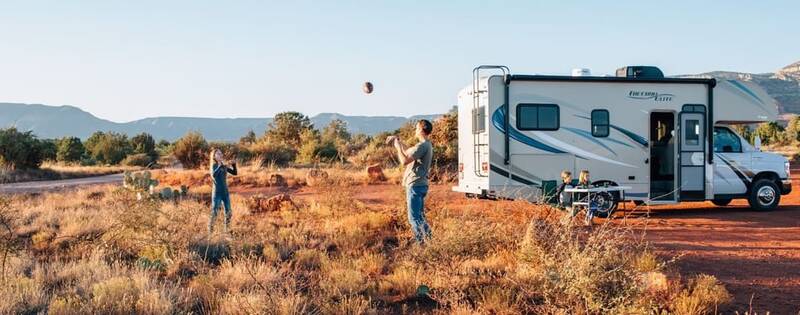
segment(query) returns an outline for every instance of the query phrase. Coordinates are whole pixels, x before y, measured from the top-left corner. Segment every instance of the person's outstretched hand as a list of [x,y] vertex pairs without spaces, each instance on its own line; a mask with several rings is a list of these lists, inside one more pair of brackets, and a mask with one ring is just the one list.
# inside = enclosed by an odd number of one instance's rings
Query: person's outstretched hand
[[392,136],[388,136],[385,142],[385,144],[390,145],[394,143],[394,142],[398,140],[398,137],[393,135]]

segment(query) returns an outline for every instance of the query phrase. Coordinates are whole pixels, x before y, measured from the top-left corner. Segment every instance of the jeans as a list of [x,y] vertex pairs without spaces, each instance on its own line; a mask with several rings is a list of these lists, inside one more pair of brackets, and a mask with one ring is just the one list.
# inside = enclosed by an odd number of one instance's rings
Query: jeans
[[230,196],[228,192],[212,192],[212,198],[211,213],[208,225],[208,229],[209,233],[212,233],[214,224],[217,214],[217,210],[222,202],[224,206],[224,220],[225,230],[227,233],[232,213],[231,212],[230,200]]
[[428,186],[410,186],[406,188],[407,197],[408,215],[409,223],[415,238],[420,243],[424,243],[431,235],[430,227],[426,221],[424,213],[424,199],[428,191]]

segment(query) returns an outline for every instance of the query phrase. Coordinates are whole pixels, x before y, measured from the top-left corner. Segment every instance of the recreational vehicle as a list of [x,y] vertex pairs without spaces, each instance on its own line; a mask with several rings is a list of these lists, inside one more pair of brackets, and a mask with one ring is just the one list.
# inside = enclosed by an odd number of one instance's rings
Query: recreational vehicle
[[791,192],[789,162],[782,156],[760,151],[759,141],[754,147],[734,130],[731,125],[775,121],[777,114],[777,104],[761,88],[749,82],[700,78],[666,78],[658,68],[640,66],[620,68],[614,76],[564,76],[511,74],[505,66],[480,66],[473,70],[473,82],[458,93],[458,130],[459,172],[458,185],[453,190],[477,197],[520,198],[538,201],[551,197],[562,171],[567,170],[575,174],[583,170],[590,170],[595,185],[629,187],[624,191],[614,193],[611,205],[595,213],[600,217],[609,215],[619,201],[629,200],[638,203],[659,204],[709,200],[724,207],[733,199],[747,199],[753,210],[769,210],[777,207],[781,196]]

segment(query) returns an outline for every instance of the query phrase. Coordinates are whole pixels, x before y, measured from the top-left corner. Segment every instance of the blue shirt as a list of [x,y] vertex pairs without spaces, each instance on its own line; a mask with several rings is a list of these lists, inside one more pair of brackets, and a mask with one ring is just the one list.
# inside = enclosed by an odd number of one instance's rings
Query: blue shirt
[[235,162],[230,169],[228,166],[215,163],[211,168],[210,172],[213,180],[213,187],[212,191],[215,193],[221,193],[228,194],[228,188],[226,180],[228,172],[232,175],[237,175],[237,167]]

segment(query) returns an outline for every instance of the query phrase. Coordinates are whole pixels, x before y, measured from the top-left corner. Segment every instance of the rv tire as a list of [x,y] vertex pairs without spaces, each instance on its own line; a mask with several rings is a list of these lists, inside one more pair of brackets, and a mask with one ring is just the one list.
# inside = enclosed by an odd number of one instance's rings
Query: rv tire
[[780,191],[776,183],[769,179],[760,179],[753,184],[749,193],[748,202],[751,208],[756,211],[767,211],[775,209],[778,205],[781,197]]
[[722,207],[729,205],[732,200],[733,199],[716,199],[712,200],[712,202],[714,205]]

